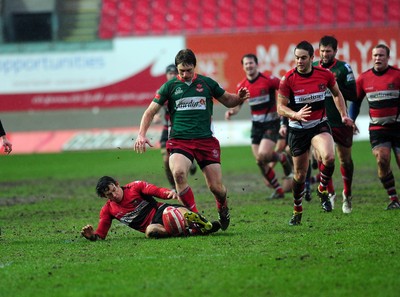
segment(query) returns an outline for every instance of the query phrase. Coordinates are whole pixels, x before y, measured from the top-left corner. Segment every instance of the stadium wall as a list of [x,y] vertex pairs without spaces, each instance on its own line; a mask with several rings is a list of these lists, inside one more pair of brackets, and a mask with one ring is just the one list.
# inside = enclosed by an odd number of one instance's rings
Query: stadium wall
[[[153,96],[155,91],[164,82],[164,67],[172,62],[177,51],[185,47],[193,48],[198,58],[197,72],[216,78],[228,91],[235,91],[235,85],[244,77],[240,61],[243,54],[250,52],[256,53],[259,58],[261,70],[280,76],[293,66],[293,48],[300,40],[309,40],[317,49],[319,37],[326,34],[335,35],[340,42],[339,58],[350,62],[356,75],[371,67],[371,48],[378,43],[386,43],[391,49],[391,65],[400,66],[398,47],[400,43],[400,28],[386,28],[320,30],[245,34],[226,34],[222,35],[126,38],[118,38],[112,41],[112,47],[103,50],[30,52],[0,54],[0,77],[2,84],[0,95],[0,105],[1,117],[10,137],[15,143],[15,153],[47,152],[75,149],[99,149],[112,147],[124,147],[120,139],[132,142],[132,127],[139,125],[141,114]],[[248,144],[249,113],[243,110],[234,122],[227,123],[222,121],[225,108],[217,105],[214,117],[216,124],[216,135],[223,140],[221,145]],[[363,120],[359,126],[361,133],[360,140],[365,138],[368,122]],[[102,133],[102,142],[93,140],[98,133]],[[51,149],[42,144],[52,144]],[[367,104],[363,104],[364,114]]]

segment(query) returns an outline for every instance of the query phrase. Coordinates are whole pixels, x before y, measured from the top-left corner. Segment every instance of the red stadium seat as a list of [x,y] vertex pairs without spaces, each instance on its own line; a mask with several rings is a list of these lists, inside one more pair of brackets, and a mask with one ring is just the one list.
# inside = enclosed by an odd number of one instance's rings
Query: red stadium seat
[[370,18],[368,5],[366,5],[365,0],[353,0],[353,16],[354,24],[357,25],[361,25],[369,23]]
[[[295,26],[299,26],[303,24],[303,19],[301,15],[302,11],[301,10],[301,6],[299,2],[295,3],[297,4],[292,4],[286,5],[286,8],[284,9],[285,15],[285,25],[291,27]],[[308,6],[307,4],[307,8],[308,10]]]
[[345,26],[351,24],[353,20],[352,14],[352,10],[353,10],[351,2],[347,0],[337,0],[337,5],[340,9],[335,9],[336,15],[336,19],[339,26]]
[[393,24],[399,26],[400,26],[400,1],[398,0],[388,0],[387,11],[387,17],[389,24]]
[[268,14],[267,15],[267,26],[270,27],[281,27],[285,26],[286,21],[285,16],[285,6],[283,5],[281,0],[270,0],[269,6],[265,8]]
[[318,22],[315,24],[320,24],[326,26],[336,26],[337,22],[335,16],[336,5],[335,2],[331,1],[325,1],[322,6],[321,1],[317,7]]
[[312,26],[317,24],[318,11],[317,6],[318,8],[318,2],[316,1],[307,2],[307,5],[302,5],[302,21],[305,27],[306,26]]
[[235,25],[237,29],[247,29],[251,27],[251,20],[253,16],[250,11],[250,7],[248,5],[244,7],[236,9],[234,16],[235,20]]

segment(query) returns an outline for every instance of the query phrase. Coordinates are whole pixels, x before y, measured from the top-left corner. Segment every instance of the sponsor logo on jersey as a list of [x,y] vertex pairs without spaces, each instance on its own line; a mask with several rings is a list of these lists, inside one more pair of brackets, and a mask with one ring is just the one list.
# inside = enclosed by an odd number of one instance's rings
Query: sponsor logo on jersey
[[382,91],[372,92],[367,93],[367,97],[370,102],[383,100],[394,99],[398,99],[399,97],[400,90],[386,90]]
[[324,92],[320,92],[311,94],[308,94],[297,96],[294,97],[295,101],[296,104],[300,104],[311,103],[321,101],[325,99],[325,90]]
[[353,73],[348,73],[350,74],[347,74],[346,78],[347,82],[355,81],[355,78]]
[[204,97],[186,97],[188,98],[183,98],[176,101],[176,110],[178,111],[191,110],[205,110],[206,108],[206,98]]
[[319,84],[318,88],[319,88],[320,91],[325,91],[326,89],[326,85],[324,84]]
[[203,92],[204,90],[204,89],[201,84],[197,84],[196,87],[196,91],[199,92]]
[[179,87],[177,87],[174,93],[174,95],[178,95],[183,93],[183,90]]
[[249,99],[248,101],[250,106],[258,105],[259,104],[266,103],[270,101],[270,96],[268,93],[267,95],[255,97]]

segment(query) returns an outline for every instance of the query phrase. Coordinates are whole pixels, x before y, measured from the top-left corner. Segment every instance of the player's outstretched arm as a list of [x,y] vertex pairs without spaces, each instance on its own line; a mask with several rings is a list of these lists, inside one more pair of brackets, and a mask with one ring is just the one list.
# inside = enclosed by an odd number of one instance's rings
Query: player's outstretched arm
[[151,102],[149,106],[144,113],[141,120],[138,136],[135,142],[134,146],[134,150],[138,153],[144,153],[146,150],[146,144],[150,146],[150,147],[154,146],[150,143],[150,141],[146,136],[146,134],[152,122],[154,117],[159,111],[161,107],[162,106],[154,102]]
[[93,226],[89,225],[87,225],[82,228],[81,233],[82,236],[89,240],[94,241],[101,239],[94,231]]
[[240,88],[237,93],[237,94],[230,93],[226,91],[225,92],[221,97],[220,97],[216,99],[226,107],[231,108],[241,104],[250,97],[250,94],[247,88],[243,87],[245,88]]

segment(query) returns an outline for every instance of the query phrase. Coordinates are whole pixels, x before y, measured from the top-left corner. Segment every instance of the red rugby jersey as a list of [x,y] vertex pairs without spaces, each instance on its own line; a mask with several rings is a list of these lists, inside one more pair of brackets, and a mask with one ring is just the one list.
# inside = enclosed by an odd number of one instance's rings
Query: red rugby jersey
[[279,94],[289,98],[289,102],[288,107],[295,111],[299,111],[304,105],[309,105],[313,108],[309,118],[307,118],[307,122],[289,119],[289,126],[298,129],[308,129],[314,127],[320,123],[327,120],[325,108],[325,91],[333,87],[336,82],[334,75],[329,70],[318,67],[312,67],[312,71],[310,73],[304,74],[299,73],[295,68],[286,73],[284,77],[281,79],[279,89]]
[[170,190],[165,188],[160,188],[144,181],[135,181],[123,186],[123,197],[122,201],[118,203],[108,200],[102,208],[100,214],[99,224],[95,233],[104,239],[106,237],[111,225],[113,219],[117,219],[122,223],[141,232],[145,232],[146,228],[151,222],[158,207],[163,204],[155,200],[153,196],[163,199],[168,199],[167,196]]
[[273,121],[279,119],[279,115],[277,114],[276,101],[276,91],[278,90],[280,81],[279,79],[273,76],[268,76],[261,73],[254,79],[250,81],[246,78],[241,81],[237,86],[237,92],[240,88],[245,87],[249,90],[250,96],[248,100],[252,117],[252,121],[257,122],[266,122]]
[[366,71],[359,76],[356,83],[357,91],[357,99],[362,101],[365,96],[368,101],[369,107],[370,123],[369,130],[394,129],[398,129],[400,125],[399,112],[400,114],[400,69],[390,66],[385,71],[381,72],[376,72],[373,68]]

